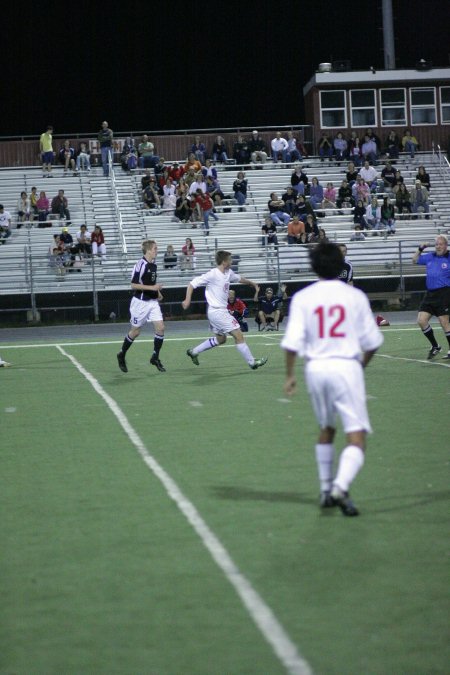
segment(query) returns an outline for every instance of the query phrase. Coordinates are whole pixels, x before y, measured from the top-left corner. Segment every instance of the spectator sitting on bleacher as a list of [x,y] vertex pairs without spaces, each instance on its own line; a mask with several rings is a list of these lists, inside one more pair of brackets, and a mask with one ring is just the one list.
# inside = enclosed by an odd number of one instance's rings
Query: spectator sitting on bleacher
[[283,300],[287,300],[286,285],[282,284],[280,288],[281,294],[274,295],[273,289],[269,287],[265,289],[265,293],[257,298],[258,302],[258,309],[256,321],[260,324],[260,330],[263,331],[267,329],[277,331],[282,317],[281,313]]
[[354,161],[350,161],[347,166],[346,178],[349,185],[352,188],[357,179],[358,175],[358,171],[356,169]]
[[384,197],[383,202],[381,208],[381,222],[383,226],[387,229],[387,234],[395,234],[395,210],[388,197]]
[[413,189],[411,191],[411,196],[412,212],[416,214],[421,210],[426,214],[426,219],[428,219],[430,210],[429,206],[428,197],[429,196],[428,191],[425,186],[422,185],[420,179],[416,179]]
[[366,224],[366,229],[371,230],[377,230],[381,229],[381,208],[378,204],[377,197],[374,195],[371,200],[371,202],[366,208],[366,212],[364,217]]
[[309,243],[313,243],[328,242],[329,240],[324,229],[322,228],[318,228],[318,235],[314,235],[314,234],[310,236]]
[[61,246],[63,251],[67,257],[67,261],[71,260],[73,261],[76,250],[74,246],[73,238],[69,231],[68,227],[63,227],[61,232],[59,236]]
[[267,155],[266,148],[264,141],[259,135],[257,130],[253,130],[252,135],[248,143],[248,149],[250,156],[252,164],[265,163],[267,159]]
[[359,174],[367,184],[371,192],[376,192],[378,185],[378,173],[375,167],[371,166],[368,160],[365,160],[364,165],[360,170]]
[[369,187],[361,176],[358,176],[356,181],[353,186],[352,190],[352,194],[355,202],[357,202],[359,199],[363,201],[364,205],[367,205],[369,203],[370,191]]
[[292,216],[295,211],[296,206],[297,194],[294,190],[292,186],[287,186],[286,191],[281,198],[284,203],[284,208],[287,213],[292,217]]
[[426,188],[429,192],[431,187],[429,174],[425,171],[425,167],[422,165],[418,167],[418,171],[416,176],[416,180],[420,180],[422,186]]
[[355,227],[355,231],[354,232],[350,238],[350,241],[363,241],[367,238],[366,237],[362,230],[361,226],[358,223]]
[[372,128],[367,128],[365,133],[365,137],[367,136],[370,140],[374,142],[376,146],[376,154],[377,158],[380,155],[381,151],[381,141],[379,137],[373,132]]
[[197,160],[195,156],[192,152],[188,156],[187,161],[184,167],[185,171],[185,173],[188,173],[190,169],[194,169],[194,173],[198,173],[202,169],[202,165],[198,159]]
[[206,158],[206,147],[201,141],[200,136],[195,136],[195,141],[192,145],[190,151],[201,164],[205,164]]
[[213,164],[212,164],[211,160],[207,159],[205,163],[205,166],[202,167],[201,172],[205,178],[210,177],[214,177],[212,178],[217,179],[218,173],[217,175],[217,170]]
[[412,137],[410,129],[406,129],[403,137],[401,142],[403,150],[410,153],[410,158],[414,158],[416,150],[417,152],[419,145],[419,143],[414,135]]
[[91,242],[91,235],[87,228],[86,224],[82,224],[76,236],[77,243],[75,247],[76,253],[83,257],[91,255],[92,251]]
[[324,196],[323,188],[319,181],[317,177],[313,177],[310,190],[310,202],[313,209],[316,210],[322,207],[322,204]]
[[294,135],[293,131],[287,131],[287,145],[288,143],[287,151],[287,162],[298,162],[302,160],[302,156],[301,151],[302,147],[300,142],[298,142]]
[[243,210],[244,205],[246,201],[247,194],[247,190],[248,182],[243,171],[239,171],[235,180],[233,183],[233,187],[234,197],[238,203],[240,210]]
[[0,243],[5,244],[7,238],[11,237],[11,215],[9,211],[5,211],[4,206],[0,203]]
[[94,256],[100,256],[104,261],[106,258],[106,248],[104,236],[101,226],[96,225],[93,232],[91,236],[92,254]]
[[171,269],[176,268],[178,258],[176,253],[175,253],[173,245],[169,244],[166,249],[163,260],[164,262],[164,269]]
[[381,172],[381,176],[383,183],[384,188],[388,193],[392,193],[395,183],[395,178],[396,168],[392,165],[390,161],[387,161],[384,167]]
[[46,196],[45,191],[41,191],[38,199],[36,203],[37,204],[39,225],[37,226],[41,228],[46,227],[51,227],[51,223],[47,223],[47,217],[49,212],[50,204],[49,200]]
[[163,209],[171,209],[175,210],[176,204],[176,188],[171,178],[168,177],[165,184],[163,188]]
[[396,206],[398,213],[403,214],[407,213],[411,213],[412,207],[410,194],[406,187],[405,183],[400,183],[397,190],[396,195]]
[[275,164],[279,162],[277,161],[281,161],[286,164],[287,158],[287,154],[288,144],[286,139],[282,137],[281,132],[277,131],[275,138],[271,142],[272,158]]
[[301,194],[305,194],[305,190],[308,185],[309,181],[308,177],[302,168],[302,164],[296,164],[294,167],[294,171],[292,172],[290,181],[293,188],[297,193]]
[[68,170],[76,171],[75,152],[74,148],[70,144],[70,140],[65,140],[63,145],[60,149],[58,155],[60,163],[64,166],[64,174],[67,174]]
[[270,216],[266,216],[264,224],[261,229],[262,235],[262,244],[263,248],[267,243],[267,246],[278,246],[277,229],[275,223],[271,220]]
[[199,188],[203,193],[208,193],[207,187],[207,183],[205,178],[201,172],[199,172],[195,175],[195,179],[189,186],[189,194],[196,194]]
[[299,215],[294,215],[292,219],[288,224],[287,231],[287,240],[289,245],[303,243],[301,237],[302,234],[305,233],[305,223],[299,219]]
[[122,170],[128,173],[128,172],[137,168],[138,164],[138,157],[137,150],[134,144],[134,140],[131,138],[127,138],[123,146],[122,151],[120,155],[120,162]]
[[358,199],[355,206],[352,211],[353,215],[353,221],[355,225],[359,225],[362,230],[366,225],[365,217],[366,211],[366,206],[362,200]]
[[30,201],[30,219],[34,219],[35,215],[37,217],[38,215],[37,199],[38,200],[37,188],[32,186],[29,199]]
[[323,208],[336,208],[336,190],[332,182],[328,182],[326,187],[323,193]]
[[58,190],[58,195],[53,198],[51,204],[51,210],[52,214],[59,215],[60,219],[66,218],[67,222],[70,222],[70,213],[68,207],[68,201],[64,194],[64,190]]
[[361,166],[362,160],[362,150],[360,138],[357,136],[356,132],[353,131],[350,138],[348,142],[348,156],[354,166]]
[[237,140],[233,145],[233,157],[238,165],[244,164],[248,163],[250,159],[250,155],[247,142],[244,140],[242,135],[238,135]]
[[179,182],[182,178],[184,174],[184,167],[179,164],[178,162],[174,162],[174,164],[170,167],[169,171],[169,175],[172,180],[176,183],[178,184]]
[[211,176],[206,177],[207,191],[216,206],[221,206],[223,200],[225,196],[220,187],[219,181]]
[[242,332],[248,332],[248,324],[244,319],[250,314],[246,305],[241,299],[236,297],[236,292],[230,288],[228,295],[228,299],[227,308],[230,313],[238,322]]
[[304,195],[300,194],[297,197],[295,208],[295,213],[305,222],[308,215],[311,215],[315,220],[315,215],[312,207],[310,203],[306,201]]
[[187,190],[180,186],[177,186],[177,196],[175,212],[175,217],[180,221],[184,223],[188,222],[191,218],[192,212],[191,204],[188,198],[188,194]]
[[341,184],[338,190],[338,196],[337,194],[336,204],[338,208],[347,208],[354,205],[354,201],[351,188],[346,179],[344,179]]
[[58,276],[60,277],[64,277],[66,273],[66,267],[70,265],[71,258],[70,253],[65,250],[65,246],[58,234],[54,234],[52,243],[49,245],[48,256],[49,266],[55,269]]
[[161,197],[164,193],[164,186],[165,186],[168,179],[170,178],[169,173],[170,170],[168,166],[164,166],[164,168],[163,173],[158,173],[156,177],[156,182],[158,191]]
[[308,214],[306,218],[305,225],[305,232],[307,236],[308,242],[313,239],[319,235],[319,229],[316,220],[312,214]]
[[290,220],[289,215],[285,211],[284,207],[285,207],[283,200],[279,198],[275,192],[270,194],[270,198],[268,202],[268,206],[271,219],[276,225],[281,226],[287,226]]
[[334,152],[338,165],[343,160],[344,160],[347,155],[347,150],[348,146],[347,142],[344,138],[342,132],[338,132],[336,136],[333,141]]
[[145,169],[144,174],[141,179],[141,188],[142,192],[144,191],[146,187],[150,184],[150,182],[152,175],[150,169]]
[[377,146],[375,140],[366,135],[364,141],[361,148],[362,158],[364,162],[368,161],[371,164],[375,163],[377,159],[378,154],[377,153]]
[[142,137],[142,140],[138,147],[138,156],[139,154],[138,163],[140,168],[154,168],[159,161],[159,157],[155,153],[155,147],[153,143],[149,140],[148,135],[144,134]]
[[331,161],[333,153],[333,146],[328,134],[328,133],[324,132],[318,142],[318,153],[322,162],[323,162],[326,157]]
[[385,155],[391,158],[398,159],[400,150],[400,140],[397,134],[392,130],[391,130],[388,135],[386,139],[385,146]]
[[212,147],[212,158],[214,162],[227,162],[228,158],[227,153],[227,149],[224,140],[222,136],[218,135]]
[[197,173],[193,167],[191,167],[184,176],[184,180],[186,185],[189,189],[193,182],[196,181]]
[[399,189],[400,185],[404,184],[404,179],[402,175],[401,176],[401,171],[397,169],[395,172],[395,178],[393,184],[393,193],[396,194]]
[[182,250],[180,261],[180,270],[191,270],[195,269],[196,265],[195,248],[191,238],[186,238],[184,247],[183,245]]
[[149,183],[143,191],[143,198],[144,208],[148,209],[159,208],[161,204],[160,196],[157,188],[155,178],[150,177]]
[[85,142],[81,142],[78,150],[76,154],[76,171],[85,170],[89,172],[91,171],[90,157],[90,153],[87,145]]
[[30,220],[30,210],[31,212],[30,202],[25,191],[22,191],[19,199],[17,205],[17,229],[21,228],[23,223]]

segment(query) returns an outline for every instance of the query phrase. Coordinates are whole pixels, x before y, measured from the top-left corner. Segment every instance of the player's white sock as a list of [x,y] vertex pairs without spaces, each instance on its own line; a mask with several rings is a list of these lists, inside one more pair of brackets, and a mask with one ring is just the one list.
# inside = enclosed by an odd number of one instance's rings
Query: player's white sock
[[364,452],[358,446],[350,445],[345,448],[341,454],[337,473],[334,482],[340,489],[346,492],[348,491],[350,485],[364,464]]
[[318,471],[321,491],[329,491],[331,490],[333,474],[333,464],[335,448],[333,444],[328,444],[322,443],[315,446],[316,460]]
[[243,343],[236,344],[236,347],[248,364],[251,365],[253,364],[255,360],[247,344],[245,342]]
[[218,340],[214,337],[213,338],[209,338],[199,345],[195,347],[192,349],[192,353],[196,355],[200,353],[213,348],[219,346]]

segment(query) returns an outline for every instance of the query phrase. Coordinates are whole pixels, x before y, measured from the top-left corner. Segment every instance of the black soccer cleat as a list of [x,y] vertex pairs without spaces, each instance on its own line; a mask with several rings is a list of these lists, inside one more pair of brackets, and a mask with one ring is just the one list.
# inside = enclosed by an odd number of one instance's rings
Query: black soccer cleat
[[150,364],[155,366],[160,372],[166,372],[165,368],[157,356],[154,353],[150,359]]
[[117,356],[118,364],[121,371],[126,373],[128,370],[126,363],[125,356],[122,351],[117,354]]
[[334,486],[331,492],[331,497],[340,508],[343,514],[343,515],[351,517],[358,516],[359,512],[358,510],[350,498],[348,492],[342,491],[338,486]]
[[338,505],[334,498],[331,496],[331,492],[329,491],[322,491],[320,495],[320,508],[325,509],[334,507]]
[[442,349],[441,346],[437,345],[436,347],[431,347],[428,354],[428,360],[432,360],[441,350]]

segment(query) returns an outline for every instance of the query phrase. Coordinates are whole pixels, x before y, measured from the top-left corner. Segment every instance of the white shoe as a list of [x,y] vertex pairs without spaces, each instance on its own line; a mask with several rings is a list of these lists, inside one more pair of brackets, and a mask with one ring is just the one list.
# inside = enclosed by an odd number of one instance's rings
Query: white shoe
[[0,367],[11,367],[11,363],[4,361],[0,359]]

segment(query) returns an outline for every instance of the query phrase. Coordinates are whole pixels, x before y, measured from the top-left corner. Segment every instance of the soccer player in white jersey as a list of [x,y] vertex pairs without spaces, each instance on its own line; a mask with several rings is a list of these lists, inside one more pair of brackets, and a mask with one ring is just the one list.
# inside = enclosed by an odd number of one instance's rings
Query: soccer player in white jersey
[[237,274],[231,269],[232,259],[232,253],[220,249],[216,253],[216,261],[217,267],[204,274],[194,278],[187,287],[185,299],[182,304],[183,309],[187,310],[191,302],[193,291],[200,286],[206,286],[205,295],[208,306],[207,314],[211,328],[215,335],[192,349],[187,349],[187,354],[195,365],[199,365],[198,355],[203,352],[225,343],[228,333],[233,337],[237,348],[251,369],[255,370],[267,363],[267,357],[255,359],[246,343],[238,321],[232,315],[227,308],[229,290],[232,283],[239,283],[252,286],[255,290],[255,296],[259,291],[259,285]]
[[[357,516],[359,512],[349,496],[349,487],[363,465],[366,440],[366,436],[371,430],[366,403],[365,385],[363,371],[383,341],[383,337],[374,320],[367,297],[362,291],[342,282],[339,277],[344,265],[344,259],[338,246],[331,243],[320,243],[310,251],[311,265],[319,280],[295,294],[291,302],[288,323],[281,345],[286,353],[286,377],[284,389],[289,396],[296,392],[295,362],[298,355],[305,359],[305,379],[312,404],[320,429],[315,451],[321,490],[320,503],[322,508],[338,505],[345,516]],[[346,437],[346,445],[340,456],[336,475],[332,475],[335,450],[336,414],[340,417]]]

